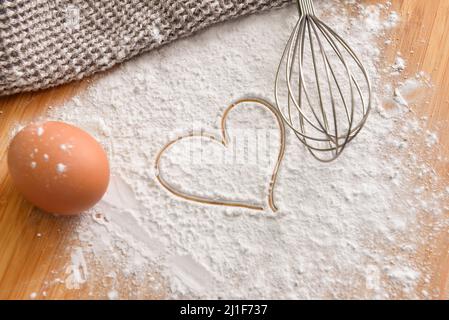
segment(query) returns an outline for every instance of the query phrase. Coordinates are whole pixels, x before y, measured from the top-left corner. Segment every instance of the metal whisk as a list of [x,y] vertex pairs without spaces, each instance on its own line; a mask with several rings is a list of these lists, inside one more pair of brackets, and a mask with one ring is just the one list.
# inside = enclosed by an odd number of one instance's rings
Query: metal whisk
[[[371,86],[368,74],[361,61],[347,43],[330,27],[316,17],[313,0],[297,0],[300,17],[289,39],[283,54],[276,77],[275,88],[275,96],[276,106],[285,122],[316,159],[325,162],[333,161],[339,157],[349,142],[355,138],[366,122],[372,103],[372,97]],[[281,101],[283,95],[285,101]]]

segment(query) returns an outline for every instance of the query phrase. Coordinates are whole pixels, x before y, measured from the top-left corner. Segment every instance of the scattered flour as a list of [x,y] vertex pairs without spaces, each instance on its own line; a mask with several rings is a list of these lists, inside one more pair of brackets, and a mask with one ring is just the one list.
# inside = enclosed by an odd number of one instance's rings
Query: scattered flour
[[119,295],[117,291],[113,290],[111,291],[109,291],[108,294],[108,299],[111,300],[115,300],[119,299]]
[[58,163],[56,166],[56,170],[58,174],[62,174],[62,173],[66,172],[67,167],[65,167],[67,166],[61,163]]
[[60,147],[61,150],[63,151],[67,151],[69,148],[69,146],[65,144],[61,144]]
[[401,106],[408,107],[409,107],[408,101],[404,98],[399,88],[395,88],[394,93],[394,101]]
[[398,55],[396,58],[395,62],[392,66],[392,69],[397,72],[401,72],[405,70],[406,66],[406,61],[402,57]]
[[87,281],[89,275],[88,268],[86,261],[84,256],[83,249],[79,247],[74,247],[71,256],[71,263],[68,267],[66,271],[68,275],[65,281],[66,287],[69,289],[79,289],[81,285]]
[[[289,132],[287,142],[287,151],[275,193],[279,209],[278,213],[208,206],[188,202],[168,194],[156,181],[153,168],[156,155],[167,142],[194,129],[220,134],[220,119],[227,105],[244,96],[262,97],[271,101],[275,72],[285,44],[297,19],[297,11],[291,7],[221,25],[128,62],[98,80],[84,93],[60,107],[50,109],[49,118],[70,122],[89,131],[101,141],[109,154],[113,176],[108,193],[100,204],[81,218],[74,237],[81,245],[73,248],[66,284],[68,288],[79,288],[96,270],[95,266],[129,280],[153,277],[162,279],[163,284],[159,289],[164,297],[235,298],[357,298],[427,297],[429,292],[418,293],[419,286],[425,280],[426,266],[416,263],[418,252],[429,240],[420,234],[420,216],[429,215],[444,223],[443,204],[448,195],[437,193],[439,178],[428,164],[417,156],[415,149],[426,123],[400,106],[385,109],[384,102],[393,98],[391,91],[385,91],[379,66],[383,63],[382,47],[375,44],[385,42],[385,34],[399,19],[397,14],[389,12],[389,5],[367,5],[354,1],[347,1],[358,14],[351,18],[341,1],[316,1],[317,10],[352,46],[363,58],[371,75],[376,95],[374,109],[365,128],[338,161],[327,165],[316,162]],[[249,106],[247,110],[234,111],[229,118],[231,145],[237,141],[236,130],[247,129],[248,136],[261,135],[256,141],[270,147],[257,157],[258,161],[236,161],[233,154],[222,160],[228,150],[215,143],[196,144],[182,143],[174,145],[162,160],[165,177],[178,188],[203,196],[228,198],[263,203],[274,160],[279,147],[276,123],[267,111]],[[119,298],[115,288],[106,286],[104,295],[111,299]],[[423,83],[415,79],[417,87]],[[427,145],[434,146],[432,138]]]
[[44,132],[44,129],[42,127],[38,127],[37,130],[37,134],[38,136],[42,136]]

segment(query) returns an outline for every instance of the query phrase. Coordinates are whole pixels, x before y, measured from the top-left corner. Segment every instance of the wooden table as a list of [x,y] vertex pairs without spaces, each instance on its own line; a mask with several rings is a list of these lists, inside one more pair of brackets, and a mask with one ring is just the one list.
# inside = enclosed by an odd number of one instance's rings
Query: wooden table
[[[28,299],[34,297],[34,293],[38,293],[37,298],[105,298],[105,294],[92,290],[96,283],[88,283],[78,290],[67,290],[63,283],[47,282],[58,277],[53,270],[61,270],[67,261],[67,254],[65,250],[73,223],[72,219],[59,219],[34,211],[31,205],[24,200],[13,187],[7,172],[6,157],[8,138],[13,128],[20,122],[26,123],[44,113],[50,107],[55,107],[81,90],[96,79],[93,78],[35,93],[28,93],[0,98],[0,299]],[[435,89],[428,104],[419,108],[418,113],[429,117],[429,123],[431,127],[441,120],[447,120],[445,127],[439,127],[440,141],[445,149],[445,153],[449,156],[449,87],[449,0],[393,0],[393,9],[402,13],[401,25],[394,31],[393,44],[389,47],[386,57],[392,61],[399,50],[408,61],[407,75],[422,70],[430,74],[435,85]],[[433,298],[447,298],[449,289],[449,238],[446,233],[438,242],[436,249],[424,251],[420,259],[432,266],[432,277],[430,285],[426,285],[426,289],[438,289],[439,293]],[[120,294],[121,298],[136,297],[127,293],[127,285],[123,284]],[[447,168],[438,168],[441,175],[447,175]],[[365,0],[372,3],[377,1]]]

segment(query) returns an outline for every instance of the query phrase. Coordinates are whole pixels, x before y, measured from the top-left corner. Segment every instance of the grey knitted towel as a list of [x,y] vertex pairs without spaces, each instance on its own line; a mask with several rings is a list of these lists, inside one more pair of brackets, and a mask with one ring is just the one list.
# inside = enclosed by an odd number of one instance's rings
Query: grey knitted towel
[[251,13],[285,5],[293,0],[0,0],[0,95],[6,95],[18,92],[36,90],[72,81],[109,68],[144,51],[150,50],[213,24]]

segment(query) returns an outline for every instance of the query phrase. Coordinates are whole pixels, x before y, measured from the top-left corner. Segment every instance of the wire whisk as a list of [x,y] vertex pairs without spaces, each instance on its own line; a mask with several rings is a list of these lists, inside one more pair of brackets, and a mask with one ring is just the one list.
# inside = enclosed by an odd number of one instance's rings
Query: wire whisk
[[288,41],[280,62],[275,81],[275,98],[276,106],[287,126],[291,128],[297,137],[318,161],[331,162],[340,156],[349,142],[355,138],[363,127],[368,117],[372,103],[372,96],[370,80],[366,69],[361,61],[345,40],[340,37],[334,30],[316,17],[313,0],[297,0],[298,8],[300,17]]

